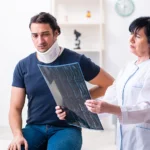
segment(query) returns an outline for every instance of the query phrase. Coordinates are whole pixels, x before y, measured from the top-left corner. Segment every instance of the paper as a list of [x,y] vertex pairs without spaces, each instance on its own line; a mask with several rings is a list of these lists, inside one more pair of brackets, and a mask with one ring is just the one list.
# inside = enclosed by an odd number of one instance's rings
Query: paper
[[92,113],[88,111],[84,103],[86,99],[91,99],[91,98],[86,85],[84,79],[80,66],[78,63],[74,63],[70,64],[54,66],[38,65],[43,76],[55,100],[57,105],[62,107],[63,108],[64,108],[67,113],[67,115],[66,119],[69,124],[80,127],[91,129],[99,130],[103,130],[103,128],[97,114]]

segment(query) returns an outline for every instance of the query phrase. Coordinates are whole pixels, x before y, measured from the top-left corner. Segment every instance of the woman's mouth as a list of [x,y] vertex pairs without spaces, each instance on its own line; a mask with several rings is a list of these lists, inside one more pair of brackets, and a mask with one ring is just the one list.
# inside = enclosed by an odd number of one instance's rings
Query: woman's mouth
[[134,49],[135,47],[132,45],[130,45],[130,48]]

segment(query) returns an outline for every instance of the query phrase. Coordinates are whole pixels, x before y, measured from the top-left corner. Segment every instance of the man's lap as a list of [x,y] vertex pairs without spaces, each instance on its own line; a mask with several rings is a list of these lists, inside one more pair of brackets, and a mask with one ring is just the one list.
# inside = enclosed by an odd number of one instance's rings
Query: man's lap
[[[23,134],[28,143],[29,150],[46,150],[46,146],[47,148],[47,150],[71,150],[69,149],[75,150],[79,150],[81,149],[82,141],[81,129],[74,127],[58,127],[46,125],[27,125],[23,130]],[[24,148],[21,149],[24,150]]]

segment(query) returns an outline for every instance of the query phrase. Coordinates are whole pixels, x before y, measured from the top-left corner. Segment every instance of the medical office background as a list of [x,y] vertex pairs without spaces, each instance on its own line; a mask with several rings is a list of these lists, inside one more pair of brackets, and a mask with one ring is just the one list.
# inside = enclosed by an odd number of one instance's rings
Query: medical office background
[[[9,127],[8,120],[8,116],[11,87],[13,71],[15,66],[18,61],[26,56],[31,53],[35,51],[31,38],[29,29],[28,25],[31,17],[36,14],[42,11],[51,12],[52,10],[51,4],[51,0],[7,0],[3,1],[0,1],[0,68],[1,66],[0,80],[0,127]],[[129,36],[128,27],[132,20],[140,16],[150,16],[150,7],[149,9],[150,1],[148,0],[133,0],[135,7],[134,13],[127,17],[122,17],[117,14],[114,7],[117,0],[103,0],[104,12],[104,21],[105,19],[104,28],[104,48],[102,56],[102,64],[98,64],[101,66],[107,71],[115,78],[121,68],[127,64],[127,63],[135,58],[129,51]],[[23,113],[23,118],[24,125],[26,118],[26,106]],[[111,126],[112,121],[108,121],[107,127]],[[91,43],[93,42],[91,39]],[[81,40],[82,43],[82,37]]]

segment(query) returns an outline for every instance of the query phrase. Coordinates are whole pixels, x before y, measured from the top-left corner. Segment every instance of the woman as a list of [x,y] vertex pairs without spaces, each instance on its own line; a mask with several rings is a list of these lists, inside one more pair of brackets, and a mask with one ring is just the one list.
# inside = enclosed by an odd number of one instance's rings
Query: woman
[[[150,136],[150,17],[140,17],[133,21],[129,27],[129,31],[131,32],[130,42],[130,46],[131,52],[137,56],[137,60],[131,63],[120,72],[116,80],[113,85],[108,88],[104,97],[104,101],[88,100],[85,103],[85,104],[89,111],[99,114],[102,113],[108,113],[116,115],[119,119],[117,125],[117,150],[150,150],[150,140],[149,142]],[[119,104],[117,105],[114,104],[115,100]]]

